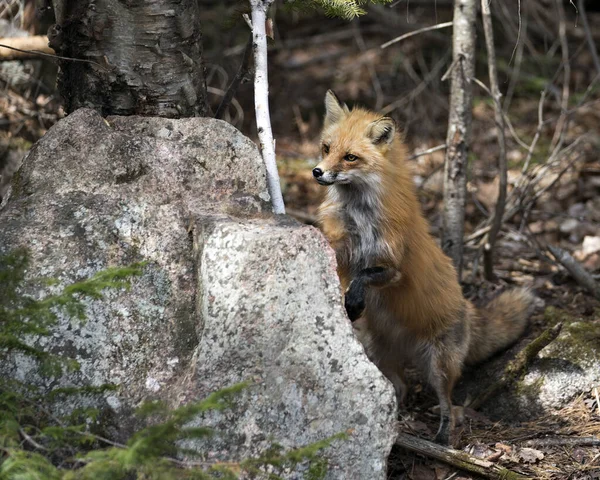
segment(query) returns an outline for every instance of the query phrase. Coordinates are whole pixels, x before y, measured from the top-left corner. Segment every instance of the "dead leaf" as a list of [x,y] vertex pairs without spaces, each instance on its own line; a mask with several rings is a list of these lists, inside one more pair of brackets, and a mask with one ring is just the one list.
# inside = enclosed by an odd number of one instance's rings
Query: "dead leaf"
[[545,455],[541,451],[531,448],[525,447],[520,449],[517,455],[518,459],[524,463],[535,463],[543,459]]
[[496,443],[494,447],[502,451],[507,454],[513,453],[512,452],[512,447],[509,445],[501,443]]
[[505,453],[501,450],[498,450],[496,451],[485,458],[485,460],[492,462],[497,462],[504,454]]

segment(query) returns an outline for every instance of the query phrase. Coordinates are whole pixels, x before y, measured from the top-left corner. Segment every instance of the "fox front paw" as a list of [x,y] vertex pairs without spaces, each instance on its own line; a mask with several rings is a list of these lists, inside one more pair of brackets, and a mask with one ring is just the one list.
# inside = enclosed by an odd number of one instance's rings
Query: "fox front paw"
[[365,296],[364,287],[361,282],[353,281],[345,295],[345,307],[349,318],[352,322],[358,319],[361,315],[365,307]]

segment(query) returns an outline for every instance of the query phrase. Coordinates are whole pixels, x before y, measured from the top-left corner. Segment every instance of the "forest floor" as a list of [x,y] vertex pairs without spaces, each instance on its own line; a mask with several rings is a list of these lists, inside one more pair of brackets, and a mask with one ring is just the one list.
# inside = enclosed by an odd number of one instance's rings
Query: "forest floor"
[[[541,300],[523,340],[495,361],[496,367],[480,366],[479,370],[490,369],[490,376],[549,325],[549,310],[591,324],[600,321],[600,302],[587,293],[549,252],[547,246],[557,246],[569,252],[597,281],[600,274],[600,79],[572,11],[567,13],[570,72],[568,92],[564,88],[561,49],[552,15],[542,10],[533,10],[522,56],[510,61],[518,24],[514,16],[501,17],[499,64],[507,114],[514,132],[507,135],[509,193],[516,212],[503,224],[495,254],[495,281],[485,281],[481,269],[482,229],[494,208],[498,190],[496,161],[498,149],[492,104],[485,92],[475,89],[465,232],[465,269],[462,280],[466,297],[482,303],[499,290],[513,286],[530,286]],[[436,239],[440,232],[444,150],[421,156],[422,151],[445,143],[448,85],[439,79],[449,66],[449,34],[438,32],[412,38],[393,48],[380,50],[381,43],[407,30],[450,19],[451,11],[442,1],[434,16],[416,6],[402,14],[382,15],[380,10],[350,24],[335,20],[277,13],[275,40],[271,46],[271,106],[282,185],[288,213],[305,223],[314,224],[316,209],[325,191],[313,180],[311,170],[318,163],[319,133],[325,90],[333,87],[342,99],[385,111],[397,119],[405,133],[422,207]],[[589,390],[582,392],[560,410],[547,412],[529,421],[490,417],[484,412],[464,408],[465,422],[454,430],[453,447],[505,466],[534,479],[600,479],[600,445],[552,444],[547,438],[600,437],[600,385],[589,385]],[[52,68],[32,61],[36,83],[9,86],[5,70],[0,70],[0,125],[0,155],[21,155],[63,115],[57,94],[42,77],[52,75]],[[238,65],[247,34],[243,25],[217,32],[223,12],[217,6],[207,12],[205,37],[209,85],[214,93],[225,90]],[[425,382],[414,373],[407,402],[398,415],[402,431],[430,439],[437,429],[438,417],[432,410],[437,400]],[[389,479],[442,480],[473,478],[450,466],[394,447],[389,461]],[[242,84],[227,119],[250,136],[254,136],[251,84]],[[487,83],[486,62],[480,62],[476,73]],[[590,23],[600,24],[600,12],[590,13]],[[545,101],[540,103],[540,91],[545,90]],[[220,96],[213,93],[213,108]],[[537,135],[536,147],[528,150]],[[559,105],[566,94],[566,105]]]

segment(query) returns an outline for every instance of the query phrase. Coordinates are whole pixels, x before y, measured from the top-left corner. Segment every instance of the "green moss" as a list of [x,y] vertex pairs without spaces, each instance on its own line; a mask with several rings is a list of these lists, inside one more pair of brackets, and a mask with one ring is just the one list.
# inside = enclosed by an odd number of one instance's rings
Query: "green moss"
[[549,356],[561,358],[571,361],[578,364],[586,364],[598,358],[598,352],[600,352],[600,315],[595,315],[593,319],[585,320],[574,316],[564,310],[553,307],[548,307],[544,313],[544,318],[550,326],[559,322],[563,322],[564,326],[561,336],[549,346]]
[[545,323],[549,326],[553,326],[562,321],[564,324],[568,324],[574,321],[573,317],[566,311],[552,306],[548,306],[544,312],[544,317]]
[[540,376],[537,380],[530,384],[525,384],[522,378],[516,381],[515,387],[515,391],[519,396],[523,396],[527,398],[539,398],[540,392],[541,394],[541,389],[544,383],[544,378]]
[[14,198],[18,198],[22,195],[24,190],[23,181],[22,176],[20,168],[19,170],[15,172],[11,181],[12,187],[12,194]]

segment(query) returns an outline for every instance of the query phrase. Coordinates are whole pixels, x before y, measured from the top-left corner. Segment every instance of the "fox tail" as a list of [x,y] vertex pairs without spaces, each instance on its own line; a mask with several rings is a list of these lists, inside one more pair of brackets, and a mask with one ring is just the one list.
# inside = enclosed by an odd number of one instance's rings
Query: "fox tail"
[[523,333],[527,325],[528,316],[533,308],[534,296],[528,288],[519,288],[504,292],[490,302],[485,307],[478,309],[469,304],[469,313],[471,317],[471,339],[466,364],[472,364],[482,361],[513,344]]

